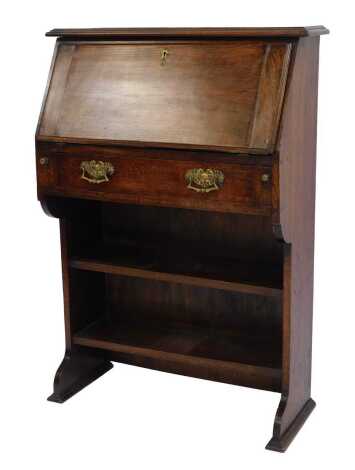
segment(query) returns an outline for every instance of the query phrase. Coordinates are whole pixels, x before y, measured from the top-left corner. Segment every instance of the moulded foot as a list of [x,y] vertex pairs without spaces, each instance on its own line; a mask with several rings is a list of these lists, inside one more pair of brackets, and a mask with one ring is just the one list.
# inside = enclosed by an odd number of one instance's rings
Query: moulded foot
[[285,452],[288,447],[311,413],[316,405],[315,401],[311,397],[308,400],[287,429],[281,436],[273,436],[266,446],[266,449],[275,451],[280,452]]
[[57,372],[54,382],[54,393],[48,397],[48,401],[59,403],[63,403],[91,383],[111,369],[113,366],[111,362],[105,360],[83,356],[74,356],[66,355]]

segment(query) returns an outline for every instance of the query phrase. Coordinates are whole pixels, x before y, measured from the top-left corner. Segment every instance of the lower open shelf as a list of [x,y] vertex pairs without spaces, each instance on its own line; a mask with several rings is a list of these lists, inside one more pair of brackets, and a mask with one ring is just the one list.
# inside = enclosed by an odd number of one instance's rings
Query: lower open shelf
[[222,331],[192,327],[167,328],[151,327],[144,325],[133,325],[117,323],[103,319],[90,325],[75,335],[73,339],[74,344],[107,351],[112,353],[111,359],[129,363],[186,375],[193,375],[203,378],[280,392],[281,374],[281,341],[277,338],[258,337],[242,334],[232,334],[227,331]]

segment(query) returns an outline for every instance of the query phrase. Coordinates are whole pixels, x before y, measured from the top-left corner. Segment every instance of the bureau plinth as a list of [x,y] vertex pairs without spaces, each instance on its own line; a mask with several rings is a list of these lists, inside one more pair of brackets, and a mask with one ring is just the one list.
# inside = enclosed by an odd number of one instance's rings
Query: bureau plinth
[[319,34],[328,33],[324,27],[300,28],[100,29],[51,31],[46,35],[58,37],[36,135],[38,197],[46,213],[60,220],[64,295],[65,355],[55,377],[51,401],[63,402],[111,368],[112,361],[282,393],[268,449],[284,451],[315,406],[310,394],[311,372],[315,169]]

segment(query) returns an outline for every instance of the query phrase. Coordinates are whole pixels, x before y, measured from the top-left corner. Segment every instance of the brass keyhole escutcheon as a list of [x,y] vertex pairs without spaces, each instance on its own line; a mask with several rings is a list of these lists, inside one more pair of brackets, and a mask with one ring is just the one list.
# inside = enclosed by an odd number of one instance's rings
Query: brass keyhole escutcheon
[[161,59],[160,63],[163,67],[166,64],[167,56],[169,53],[170,52],[166,49],[162,49],[161,52]]

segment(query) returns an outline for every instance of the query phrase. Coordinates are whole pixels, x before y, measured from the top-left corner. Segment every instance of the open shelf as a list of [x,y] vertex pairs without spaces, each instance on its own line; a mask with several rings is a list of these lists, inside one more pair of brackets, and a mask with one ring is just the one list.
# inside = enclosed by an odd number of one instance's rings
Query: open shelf
[[74,344],[121,354],[119,360],[127,363],[156,368],[154,361],[166,361],[174,364],[175,368],[174,372],[189,375],[193,369],[199,367],[206,371],[206,377],[200,373],[196,375],[202,378],[210,378],[231,383],[276,391],[279,391],[281,376],[281,338],[271,337],[258,337],[246,334],[232,334],[225,330],[194,328],[189,326],[171,327],[162,327],[132,324],[128,324],[100,319],[77,333],[73,337]]
[[77,347],[111,360],[179,374],[274,391],[281,390],[283,253],[282,248],[273,235],[271,220],[266,217],[214,213],[192,210],[110,204],[94,205],[88,203],[86,208],[81,206],[70,222],[71,242],[68,247],[68,260],[72,289],[76,294],[71,306],[73,319],[73,342]]
[[201,255],[194,252],[190,253],[180,247],[157,244],[145,245],[139,245],[129,242],[112,245],[101,245],[90,251],[95,254],[89,257],[86,252],[83,256],[70,257],[70,267],[77,269],[100,272],[117,275],[121,275],[183,284],[267,296],[280,296],[282,292],[282,274],[280,268],[266,263],[248,262],[222,257],[213,257],[206,255]]

